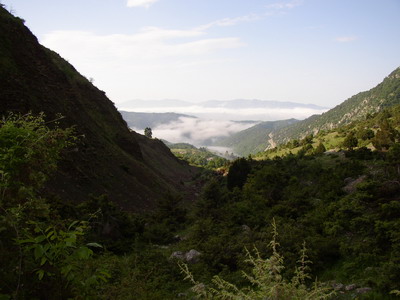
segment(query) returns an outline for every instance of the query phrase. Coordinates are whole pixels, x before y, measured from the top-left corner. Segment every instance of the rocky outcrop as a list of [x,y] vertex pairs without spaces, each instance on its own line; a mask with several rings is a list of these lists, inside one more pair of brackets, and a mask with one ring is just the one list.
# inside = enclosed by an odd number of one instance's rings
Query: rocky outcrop
[[335,290],[338,295],[352,295],[351,297],[352,299],[356,298],[357,299],[359,294],[360,295],[365,294],[370,292],[371,290],[372,292],[372,288],[368,287],[360,287],[356,284],[346,284],[348,285],[334,281],[329,285]]
[[345,179],[345,183],[346,185],[343,189],[346,193],[351,194],[357,191],[357,185],[365,181],[366,177],[367,176],[363,175],[355,179],[351,178],[350,177]]
[[176,259],[185,262],[189,264],[195,264],[199,262],[200,260],[200,256],[202,255],[199,251],[192,249],[191,250],[187,252],[177,251],[173,252],[170,257],[170,259]]

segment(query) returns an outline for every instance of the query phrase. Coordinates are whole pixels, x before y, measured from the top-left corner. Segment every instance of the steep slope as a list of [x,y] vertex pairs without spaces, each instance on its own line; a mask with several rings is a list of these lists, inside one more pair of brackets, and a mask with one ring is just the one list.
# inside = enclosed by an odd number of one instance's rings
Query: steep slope
[[315,134],[322,130],[327,130],[351,123],[353,121],[364,119],[368,114],[373,114],[393,105],[400,104],[400,66],[383,80],[384,81],[368,91],[362,92],[353,96],[334,108],[320,115],[314,115],[294,125],[276,130],[272,133],[271,139],[268,143],[269,147],[286,142],[291,139],[296,139],[301,138],[309,134]]
[[216,141],[214,145],[219,146],[228,147],[232,148],[235,153],[244,156],[262,151],[266,149],[270,143],[269,140],[269,136],[273,131],[290,125],[298,122],[298,120],[292,119],[287,120],[279,121],[269,121],[260,123],[256,125],[245,130],[239,132],[221,140]]
[[68,201],[81,201],[87,199],[89,194],[98,195],[107,194],[111,200],[128,209],[136,210],[148,208],[168,190],[177,191],[182,188],[180,181],[186,181],[194,170],[175,158],[169,150],[161,141],[148,139],[130,131],[111,101],[106,96],[104,92],[99,90],[56,53],[40,45],[34,35],[23,24],[22,20],[13,16],[0,6],[0,115],[4,117],[9,111],[24,113],[31,111],[35,113],[43,111],[49,120],[55,120],[59,113],[66,117],[60,120],[60,126],[75,126],[79,139],[75,148],[67,153],[60,166],[60,170],[50,181],[47,192]]
[[400,68],[397,68],[378,85],[370,90],[358,94],[353,96],[334,108],[320,115],[314,115],[300,122],[284,123],[271,128],[268,122],[259,124],[252,127],[223,140],[217,141],[217,144],[221,146],[232,147],[237,154],[245,155],[268,149],[287,142],[293,139],[300,139],[310,134],[316,134],[322,130],[330,130],[350,123],[354,121],[364,119],[368,114],[372,114],[381,111],[385,108],[400,104]]

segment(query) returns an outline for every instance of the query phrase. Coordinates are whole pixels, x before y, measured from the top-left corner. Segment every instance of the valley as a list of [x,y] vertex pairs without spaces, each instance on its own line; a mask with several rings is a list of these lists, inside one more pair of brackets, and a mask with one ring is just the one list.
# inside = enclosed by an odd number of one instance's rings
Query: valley
[[[130,101],[116,105],[97,87],[57,53],[41,45],[22,20],[0,5],[0,205],[0,299],[145,299],[374,299],[398,299],[400,291],[400,67],[396,68],[374,87],[349,98],[333,108],[291,102],[244,100],[191,102],[179,100]],[[188,33],[174,31],[167,34],[187,37]],[[145,36],[155,28],[141,32]],[[189,36],[196,36],[200,33],[194,30]]]

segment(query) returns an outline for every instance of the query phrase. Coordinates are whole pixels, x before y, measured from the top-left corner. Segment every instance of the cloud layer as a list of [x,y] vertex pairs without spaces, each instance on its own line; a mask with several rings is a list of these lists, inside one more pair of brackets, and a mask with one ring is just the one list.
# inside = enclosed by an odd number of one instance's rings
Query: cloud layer
[[249,108],[235,109],[224,107],[208,107],[192,105],[194,106],[176,107],[158,107],[160,108],[151,107],[147,108],[143,107],[134,109],[127,107],[119,107],[119,109],[123,110],[139,112],[157,112],[155,113],[172,112],[191,115],[203,118],[229,121],[230,120],[251,120],[270,121],[287,119],[291,118],[300,119],[304,119],[314,114],[320,114],[326,111],[328,109],[317,109],[300,107],[288,108]]
[[72,60],[80,60],[85,64],[82,60],[90,58],[92,62],[123,61],[135,61],[164,58],[169,57],[179,57],[196,56],[206,54],[221,49],[236,48],[244,45],[238,38],[200,38],[206,33],[198,30],[169,30],[155,27],[142,28],[140,32],[133,34],[121,34],[101,35],[85,31],[54,31],[44,36],[42,43],[47,46],[63,53]]
[[148,8],[154,3],[158,1],[159,0],[127,0],[127,6],[130,7],[143,7]]
[[[180,117],[179,120],[167,124],[163,124],[154,128],[152,128],[153,136],[174,143],[184,142],[192,144],[196,146],[201,146],[208,145],[212,141],[218,137],[225,137],[255,125],[253,124],[246,124],[230,121],[210,120]],[[136,129],[136,131],[141,132],[141,129]]]
[[341,43],[353,42],[353,41],[357,40],[357,37],[355,36],[343,36],[335,38],[335,41]]

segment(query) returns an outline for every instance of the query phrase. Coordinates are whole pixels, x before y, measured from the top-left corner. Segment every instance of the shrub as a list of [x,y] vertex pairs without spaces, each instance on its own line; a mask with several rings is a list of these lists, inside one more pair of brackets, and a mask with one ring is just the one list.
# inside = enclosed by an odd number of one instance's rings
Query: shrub
[[306,252],[307,250],[304,241],[299,261],[299,266],[295,269],[293,278],[290,280],[283,279],[282,272],[284,268],[283,258],[279,253],[277,249],[279,245],[277,238],[278,234],[276,228],[275,219],[272,224],[273,229],[272,233],[273,237],[269,245],[272,250],[272,255],[266,259],[261,258],[260,254],[256,248],[254,257],[246,248],[247,257],[246,261],[253,266],[251,275],[243,272],[243,276],[251,283],[251,287],[240,288],[233,284],[224,280],[218,276],[214,276],[212,280],[213,286],[207,286],[195,280],[188,268],[186,264],[180,263],[181,272],[185,275],[185,280],[189,280],[193,285],[192,290],[200,299],[218,299],[241,300],[246,299],[250,300],[265,299],[277,300],[292,299],[308,299],[312,300],[323,299],[329,299],[335,292],[316,281],[311,288],[307,287],[306,282],[310,277],[308,264],[312,263],[308,259]]

